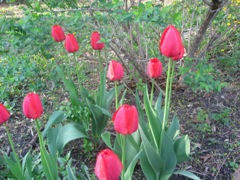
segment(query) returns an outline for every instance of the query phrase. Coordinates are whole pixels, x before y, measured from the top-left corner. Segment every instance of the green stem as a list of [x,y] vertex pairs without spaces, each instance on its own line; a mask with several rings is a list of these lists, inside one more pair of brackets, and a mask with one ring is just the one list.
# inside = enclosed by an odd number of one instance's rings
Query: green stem
[[172,61],[172,67],[170,79],[169,90],[168,101],[168,105],[167,110],[168,108],[167,115],[167,120],[169,117],[170,107],[171,101],[172,89],[172,85],[174,77],[175,63],[176,65],[175,61],[171,60],[169,61]]
[[[76,71],[78,83],[79,87],[80,85],[80,81],[79,70],[80,72],[79,65],[77,59],[76,53],[73,53],[76,65]],[[70,78],[70,77],[69,76],[69,78]]]
[[163,125],[162,129],[164,129],[165,126],[168,122],[167,115],[169,110],[168,107],[169,94],[170,86],[169,88],[171,76],[172,63],[172,59],[169,59],[168,68],[167,76],[166,89],[165,99],[164,110],[164,114]]
[[152,84],[151,91],[150,102],[152,106],[153,95],[154,87],[154,79],[152,79]]
[[99,71],[101,74],[102,70],[102,65],[101,52],[102,51],[98,50],[99,62]]
[[114,81],[115,85],[115,98],[116,104],[115,102],[116,106],[116,110],[117,110],[119,106],[118,103],[118,92],[117,85],[117,81]]
[[122,135],[121,138],[122,136],[122,159],[123,169],[121,175],[121,180],[124,180],[124,176],[126,168],[125,166],[126,152],[126,135]]
[[170,84],[170,79],[172,64],[172,59],[169,59],[168,68],[167,75],[166,90],[165,98],[164,111],[164,115],[162,125],[160,140],[160,148],[159,146],[160,152],[161,152],[163,140],[164,133],[165,131],[165,127],[167,123],[168,125],[168,120],[167,118],[169,109],[168,108],[168,104],[169,96],[170,90],[169,92],[170,86],[169,88]]
[[4,123],[3,123],[6,130],[10,145],[14,155],[14,157],[18,165],[20,170],[21,170],[21,166],[19,158],[15,150],[11,136],[8,128],[6,124]]
[[45,147],[45,146],[42,135],[40,129],[40,125],[37,119],[35,119],[36,127],[38,135],[40,145],[40,149],[41,155],[42,160],[41,160],[43,164],[43,160],[46,164],[43,165],[42,163],[42,166],[46,165],[46,169],[47,168],[49,173],[51,177],[51,178],[49,179],[54,180],[51,169],[49,162],[50,163],[47,158],[47,153]]

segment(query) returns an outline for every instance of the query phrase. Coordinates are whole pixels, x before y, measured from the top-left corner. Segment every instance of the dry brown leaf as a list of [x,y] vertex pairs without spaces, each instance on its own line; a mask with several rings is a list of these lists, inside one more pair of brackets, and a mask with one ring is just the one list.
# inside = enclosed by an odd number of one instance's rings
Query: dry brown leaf
[[204,163],[205,162],[210,159],[210,160],[213,159],[214,155],[213,157],[213,154],[207,154],[204,156],[199,157],[202,159],[203,159]]

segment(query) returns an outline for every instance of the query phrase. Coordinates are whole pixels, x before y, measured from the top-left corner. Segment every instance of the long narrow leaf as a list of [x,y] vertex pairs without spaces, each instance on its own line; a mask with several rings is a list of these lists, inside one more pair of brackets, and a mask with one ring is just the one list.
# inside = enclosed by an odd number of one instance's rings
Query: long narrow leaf
[[176,175],[181,175],[185,176],[194,180],[201,180],[199,177],[192,173],[188,171],[184,170],[178,170],[173,173]]

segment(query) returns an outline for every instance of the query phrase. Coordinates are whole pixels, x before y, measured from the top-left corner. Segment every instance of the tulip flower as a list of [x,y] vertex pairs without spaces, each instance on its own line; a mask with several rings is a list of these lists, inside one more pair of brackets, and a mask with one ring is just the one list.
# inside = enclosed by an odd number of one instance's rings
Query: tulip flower
[[138,128],[138,114],[137,110],[135,106],[131,106],[127,104],[124,104],[114,113],[112,119],[114,122],[114,128],[117,133],[124,135],[131,134],[135,132]]
[[6,109],[4,105],[0,104],[0,124],[2,124],[8,120],[10,116],[10,114],[8,110]]
[[169,25],[164,31],[160,40],[159,47],[160,52],[165,56],[172,58],[174,60],[178,60],[182,58],[184,53],[184,45],[183,47],[181,36],[179,32],[173,25]]
[[36,119],[40,117],[43,112],[43,109],[41,101],[39,95],[35,93],[30,93],[26,95],[24,99],[22,107],[23,107],[23,112],[26,117],[32,119]]
[[93,49],[96,50],[102,50],[104,47],[104,43],[99,43],[100,39],[100,34],[97,32],[93,32],[91,36],[90,42]]
[[119,177],[123,168],[123,166],[117,155],[112,151],[108,149],[105,149],[98,154],[95,167],[95,173],[99,180],[118,180]]
[[65,40],[65,35],[63,30],[61,26],[57,25],[53,25],[52,27],[52,31],[51,34],[54,39],[56,42],[60,42]]
[[153,78],[157,78],[161,76],[162,72],[162,64],[160,60],[156,58],[152,58],[148,63],[147,69],[147,73],[149,76],[149,77]]
[[113,60],[111,61],[110,62],[108,68],[107,77],[112,81],[117,81],[122,79],[124,75],[124,70],[122,64],[114,60]]
[[66,37],[65,43],[64,44],[65,48],[67,51],[67,52],[71,53],[75,52],[79,50],[79,46],[77,40],[74,35],[75,34],[68,34]]

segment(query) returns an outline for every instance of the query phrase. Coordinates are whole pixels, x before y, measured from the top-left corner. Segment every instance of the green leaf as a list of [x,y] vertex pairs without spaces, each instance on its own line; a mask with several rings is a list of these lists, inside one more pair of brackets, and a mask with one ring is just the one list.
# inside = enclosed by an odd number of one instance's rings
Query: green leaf
[[157,152],[157,151],[152,145],[146,137],[141,128],[141,127],[139,128],[142,139],[142,142],[145,153],[149,162],[149,163],[153,169],[156,174],[156,175],[160,174],[160,170],[165,168],[165,165],[163,160]]
[[77,179],[71,168],[71,167],[68,163],[67,168],[68,180],[77,180]]
[[201,180],[199,177],[192,173],[188,171],[184,170],[178,170],[173,173],[176,175],[181,175],[185,176],[194,180]]
[[149,127],[152,132],[153,132],[152,136],[156,146],[157,147],[159,146],[158,142],[160,142],[161,132],[162,127],[162,123],[158,123],[160,122],[159,119],[161,117],[157,116],[157,115],[156,111],[153,109],[150,101],[149,98],[147,85],[145,86],[144,97],[144,106],[146,111],[147,119],[148,117]]
[[152,167],[146,155],[146,152],[144,151],[142,151],[140,158],[140,162],[141,168],[145,176],[150,180],[158,179],[156,177],[156,173]]
[[49,129],[47,135],[48,148],[52,156],[56,159],[57,157],[57,152],[59,152],[59,149],[58,151],[56,143],[58,136],[58,135],[61,129],[62,129],[62,125],[59,125],[59,126],[52,128]]
[[20,180],[24,180],[24,179],[23,175],[22,170],[15,161],[11,160],[8,156],[4,154],[4,159],[6,163],[10,169],[12,173],[16,178]]
[[56,142],[56,145],[59,152],[60,154],[62,151],[64,146],[69,142],[76,139],[81,138],[88,138],[85,134],[85,132],[81,125],[78,123],[71,122],[63,126],[59,132],[58,135]]
[[176,116],[175,115],[172,121],[168,130],[167,131],[167,132],[172,139],[176,138],[179,134],[180,132],[180,126],[178,120]]
[[165,167],[163,171],[162,172],[160,177],[163,179],[168,179],[172,174],[176,167],[177,163],[177,158],[174,149],[174,144],[173,140],[169,137],[167,133],[164,133],[163,144],[162,149],[161,156],[165,164]]
[[46,134],[49,128],[53,125],[55,125],[62,122],[66,119],[67,116],[61,111],[55,111],[49,118],[49,119],[46,125],[45,126],[43,133],[42,131],[43,136],[43,138]]
[[105,144],[111,149],[113,149],[111,142],[111,136],[110,132],[106,132],[101,135],[101,136]]
[[162,92],[160,91],[159,95],[156,102],[155,109],[157,112],[162,111]]
[[48,153],[45,148],[44,146],[44,148],[40,147],[41,158],[42,168],[43,166],[43,171],[45,175],[47,178],[48,179],[53,179],[51,180],[58,179],[58,169],[57,164],[53,156],[49,154]]
[[29,150],[28,152],[24,157],[22,161],[22,169],[24,172],[24,178],[27,179],[31,179],[32,177],[32,158],[30,153],[31,151]]
[[132,179],[132,177],[133,171],[140,156],[142,152],[142,150],[136,154],[132,161],[128,166],[126,170],[124,175],[124,179],[127,179],[125,180],[130,179],[128,180]]
[[177,157],[177,163],[179,163],[183,162],[187,160],[189,160],[190,148],[190,141],[188,135],[185,135],[181,137],[182,138],[177,139],[174,145],[175,152]]
[[104,114],[111,118],[112,117],[111,113],[107,110],[97,105],[94,106],[98,108],[99,108],[103,114]]

